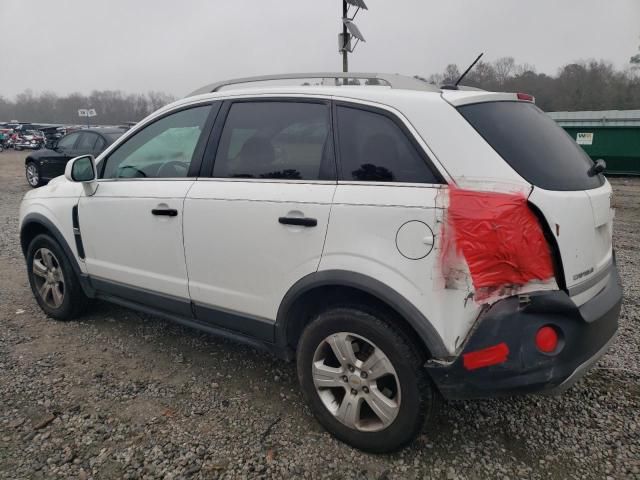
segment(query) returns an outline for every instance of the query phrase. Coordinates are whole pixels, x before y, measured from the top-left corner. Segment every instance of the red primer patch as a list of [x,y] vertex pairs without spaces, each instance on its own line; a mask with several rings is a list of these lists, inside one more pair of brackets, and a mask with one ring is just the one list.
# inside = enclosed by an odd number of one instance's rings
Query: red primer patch
[[528,206],[526,197],[521,194],[513,194],[475,191],[449,187],[449,207],[447,213],[447,221],[443,230],[443,264],[450,260],[452,247],[455,249],[455,254],[464,258],[468,266],[476,293],[476,300],[485,298],[500,287],[516,285],[521,286],[532,280],[547,280],[553,277],[554,273],[550,250],[538,220]]
[[463,364],[466,370],[473,370],[506,362],[508,358],[509,350],[507,344],[503,342],[497,345],[480,350],[463,354]]

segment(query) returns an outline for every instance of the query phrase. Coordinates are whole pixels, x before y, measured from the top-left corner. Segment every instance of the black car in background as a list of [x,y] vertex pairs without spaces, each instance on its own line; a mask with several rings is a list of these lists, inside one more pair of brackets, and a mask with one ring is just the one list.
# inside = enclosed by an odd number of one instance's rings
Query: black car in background
[[51,179],[64,174],[66,163],[71,159],[77,156],[90,154],[96,156],[103,151],[125,132],[126,128],[112,127],[98,127],[74,131],[60,138],[54,146],[50,149],[39,150],[32,153],[25,159],[26,178],[29,185],[35,188],[45,184]]

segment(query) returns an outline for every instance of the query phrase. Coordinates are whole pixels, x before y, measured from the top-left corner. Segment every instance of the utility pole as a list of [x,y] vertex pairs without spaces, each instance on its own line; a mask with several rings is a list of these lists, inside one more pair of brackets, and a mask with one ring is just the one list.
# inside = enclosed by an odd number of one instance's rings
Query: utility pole
[[[358,28],[353,22],[354,18],[361,9],[367,10],[367,7],[363,0],[341,0],[342,4],[342,33],[338,34],[339,40],[339,51],[342,55],[343,65],[343,72],[348,72],[348,54],[353,52],[358,43],[365,40]],[[357,8],[350,19],[349,15],[349,7],[350,5]],[[353,46],[351,42],[352,38],[356,38],[356,42]]]
[[[347,26],[345,22],[343,22],[343,47],[342,51],[343,59],[343,72],[348,72],[348,52],[347,48],[350,42],[349,34],[347,30]],[[348,8],[346,0],[343,0],[342,3],[343,10],[342,19],[347,18],[347,14]]]

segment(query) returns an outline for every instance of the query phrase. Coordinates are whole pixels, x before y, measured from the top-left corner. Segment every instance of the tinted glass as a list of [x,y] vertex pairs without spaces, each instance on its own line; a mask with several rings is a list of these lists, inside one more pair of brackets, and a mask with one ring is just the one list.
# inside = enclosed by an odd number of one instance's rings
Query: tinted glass
[[70,134],[65,136],[60,139],[57,145],[57,148],[61,149],[68,150],[72,149],[77,139],[78,139],[79,133],[72,133]]
[[104,135],[108,140],[110,144],[112,143],[124,134],[124,132],[120,132],[116,133],[105,133]]
[[211,108],[210,106],[202,106],[178,112],[165,117],[144,128],[125,141],[120,147],[107,158],[103,173],[102,178],[173,178],[186,177],[191,163],[193,154]]
[[226,120],[215,161],[213,177],[314,180],[335,178],[332,152],[329,105],[316,103],[275,102],[240,102],[232,105]]
[[95,143],[94,147],[94,151],[99,152],[101,152],[106,146],[106,142],[102,137],[98,137],[98,138]]
[[340,152],[341,178],[345,180],[388,182],[439,183],[423,157],[416,149],[399,126],[391,119],[385,115],[359,109],[339,106],[337,110],[338,118],[338,141]]
[[93,151],[96,141],[100,137],[94,133],[86,132],[81,134],[80,139],[77,146],[77,149],[83,151]]
[[489,102],[463,106],[458,109],[465,118],[518,174],[532,184],[548,190],[581,190],[597,188],[603,184],[603,177],[599,175],[590,178],[587,173],[593,163],[583,150],[577,145],[573,139],[548,116],[533,104],[522,102]]

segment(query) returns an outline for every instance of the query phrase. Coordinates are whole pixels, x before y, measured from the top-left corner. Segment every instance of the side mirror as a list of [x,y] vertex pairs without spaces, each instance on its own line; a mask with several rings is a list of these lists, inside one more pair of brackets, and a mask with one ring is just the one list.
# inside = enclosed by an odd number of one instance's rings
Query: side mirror
[[77,157],[70,160],[66,165],[64,174],[66,179],[72,182],[79,182],[83,183],[92,182],[97,178],[95,164],[93,156],[89,155],[85,155]]

